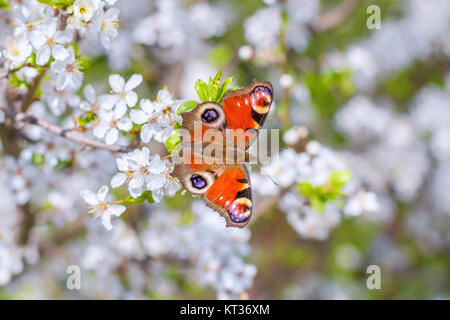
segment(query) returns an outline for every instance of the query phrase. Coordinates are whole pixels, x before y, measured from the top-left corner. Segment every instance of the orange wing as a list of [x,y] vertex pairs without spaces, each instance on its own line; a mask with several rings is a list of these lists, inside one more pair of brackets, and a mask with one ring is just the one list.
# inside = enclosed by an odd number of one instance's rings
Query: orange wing
[[263,125],[270,109],[273,99],[273,89],[270,82],[253,80],[253,82],[248,86],[241,89],[229,92],[225,95],[222,101],[223,110],[225,114],[227,129],[241,129],[245,131],[246,142],[252,137],[254,129],[257,133]]
[[248,172],[245,165],[235,165],[231,166],[227,166],[222,173],[218,176],[216,180],[209,188],[205,194],[205,198],[207,205],[220,213],[227,220],[227,226],[244,227],[249,221],[251,214],[252,203],[251,190],[251,186]]

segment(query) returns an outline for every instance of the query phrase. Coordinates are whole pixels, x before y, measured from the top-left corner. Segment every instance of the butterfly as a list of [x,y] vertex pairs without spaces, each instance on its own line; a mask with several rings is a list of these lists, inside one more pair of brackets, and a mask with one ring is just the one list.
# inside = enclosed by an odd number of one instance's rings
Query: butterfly
[[222,105],[209,101],[199,104],[195,109],[182,114],[182,125],[180,130],[181,142],[175,161],[175,168],[171,175],[179,180],[187,192],[194,196],[204,196],[207,206],[212,208],[225,218],[227,227],[243,227],[247,225],[251,216],[253,204],[250,178],[245,162],[249,161],[248,149],[256,138],[268,115],[273,99],[273,89],[270,82],[253,80],[251,84],[241,89],[227,92],[222,100]]

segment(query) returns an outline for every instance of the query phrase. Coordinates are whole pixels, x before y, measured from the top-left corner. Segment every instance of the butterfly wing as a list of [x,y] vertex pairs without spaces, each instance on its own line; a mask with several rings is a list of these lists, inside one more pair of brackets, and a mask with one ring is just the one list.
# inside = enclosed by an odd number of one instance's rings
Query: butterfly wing
[[193,142],[202,141],[205,143],[211,142],[212,138],[207,134],[215,133],[222,136],[226,126],[226,119],[221,105],[213,102],[203,102],[189,112],[186,112],[181,114],[183,120],[180,132],[182,142]]
[[241,129],[245,131],[245,138],[248,146],[252,140],[255,138],[266,119],[270,109],[273,99],[273,89],[270,82],[253,80],[253,82],[248,86],[238,90],[228,92],[222,99],[222,105],[225,116],[227,128],[236,130]]
[[234,165],[230,166],[227,166],[205,193],[206,204],[215,210],[226,219],[227,226],[239,227],[241,228],[248,224],[251,215],[252,203],[250,178],[249,177],[248,171],[245,165]]
[[172,175],[179,179],[183,186],[191,195],[204,196],[207,205],[212,208],[225,218],[227,226],[244,227],[250,220],[252,204],[251,187],[248,171],[245,165],[227,165],[187,164],[181,163],[176,165]]

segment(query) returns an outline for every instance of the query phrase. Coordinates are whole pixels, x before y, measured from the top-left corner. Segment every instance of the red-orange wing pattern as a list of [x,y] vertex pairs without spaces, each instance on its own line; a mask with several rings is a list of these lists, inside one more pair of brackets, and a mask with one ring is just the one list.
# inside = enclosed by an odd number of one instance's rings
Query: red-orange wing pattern
[[210,186],[205,195],[205,199],[208,206],[219,212],[227,221],[227,226],[244,227],[249,221],[251,214],[252,203],[251,194],[251,188],[249,175],[245,165],[231,165],[226,167],[223,171],[217,178],[215,182]]
[[222,101],[222,105],[226,120],[227,128],[230,129],[241,129],[245,131],[246,141],[249,141],[255,131],[257,133],[264,123],[270,109],[273,99],[273,89],[270,82],[253,80],[253,82],[248,86],[238,90],[228,92],[224,97]]

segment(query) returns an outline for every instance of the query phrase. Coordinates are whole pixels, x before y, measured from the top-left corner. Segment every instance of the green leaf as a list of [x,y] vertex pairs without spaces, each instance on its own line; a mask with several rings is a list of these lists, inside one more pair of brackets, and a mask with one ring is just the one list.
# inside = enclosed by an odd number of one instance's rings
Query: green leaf
[[323,118],[331,118],[340,107],[354,94],[355,90],[352,78],[352,72],[349,70],[342,70],[338,71],[322,71],[318,72],[306,71],[301,74],[302,81],[308,88],[311,94],[311,98],[313,105],[316,110],[317,114]]
[[73,160],[69,160],[67,161],[58,159],[58,162],[56,166],[55,165],[55,170],[60,171],[61,171],[70,167],[73,165]]
[[89,111],[83,116],[79,116],[81,117],[77,118],[77,122],[81,128],[88,124],[96,120],[97,118],[97,114]]
[[174,132],[165,142],[165,145],[170,154],[172,152],[176,146],[180,143],[181,138],[178,132]]
[[343,186],[350,180],[351,176],[350,172],[347,170],[344,170],[340,171],[336,171],[331,174],[329,178],[329,182],[335,187],[341,187]]
[[213,78],[209,78],[207,83],[200,79],[197,82],[194,87],[199,97],[202,102],[207,101],[215,102],[219,103],[222,99],[224,95],[225,95],[232,80],[232,77],[227,78],[221,85],[220,79],[222,74],[220,69]]
[[239,86],[236,86],[228,88],[229,89],[226,91],[230,92],[228,91],[234,91],[240,89],[240,87]]
[[152,196],[152,192],[148,190],[144,192],[138,197],[136,198],[131,197],[133,196],[128,196],[124,199],[125,203],[130,204],[141,204],[146,201],[149,203],[154,203],[154,200]]
[[186,210],[181,216],[181,220],[180,218],[179,224],[185,226],[190,224],[195,221],[195,214],[190,210]]
[[232,77],[230,77],[226,79],[225,80],[220,87],[216,96],[216,99],[214,99],[218,102],[220,102],[225,94],[226,94],[228,90],[228,86],[229,86],[232,80]]
[[200,79],[199,79],[194,87],[199,97],[202,102],[207,101],[208,101],[208,86],[205,82]]
[[350,172],[346,170],[333,172],[329,177],[326,183],[322,185],[316,186],[307,181],[302,183],[299,183],[297,187],[299,193],[304,197],[309,200],[312,208],[318,212],[324,212],[327,202],[333,201],[336,203],[344,197],[347,196],[342,191],[342,187],[349,181],[351,176]]
[[305,182],[303,183],[299,183],[298,186],[298,192],[306,198],[311,198],[316,195],[317,192],[316,191],[314,186],[309,182]]
[[26,59],[26,63],[27,62],[32,65],[34,66],[38,65],[36,63],[36,52],[32,52],[32,54]]
[[92,64],[92,59],[84,55],[80,55],[77,59],[78,64],[81,70],[83,71],[88,69]]
[[45,156],[42,154],[33,154],[32,159],[32,163],[37,166],[39,167],[44,165],[45,163]]
[[221,75],[222,75],[221,70],[218,70],[218,71],[215,76],[213,80],[215,82],[219,81],[220,83]]
[[74,52],[75,58],[76,56],[78,60],[78,50],[79,48],[77,43],[75,41],[73,44],[72,42],[69,46],[69,48],[72,48]]
[[[216,80],[211,78],[209,78],[208,89],[208,100],[211,101],[215,102],[215,98],[219,89],[220,85],[220,80]],[[216,74],[216,76],[215,79],[217,76]]]
[[38,2],[51,6],[57,5],[55,6],[61,6],[63,7],[72,5],[75,1],[76,0],[38,0]]
[[9,10],[11,9],[9,3],[9,1],[7,0],[0,0],[0,9],[5,9]]
[[10,78],[9,82],[12,86],[23,89],[27,89],[29,86],[27,82],[23,80],[22,80],[18,77],[17,72],[15,72],[10,74]]
[[319,198],[314,198],[312,199],[311,200],[311,207],[316,211],[321,213],[325,211],[326,207],[326,202],[328,201],[325,201]]
[[182,113],[187,112],[193,109],[199,104],[197,101],[191,100],[186,102],[185,102],[179,106],[178,111],[177,109],[177,114],[180,115]]

